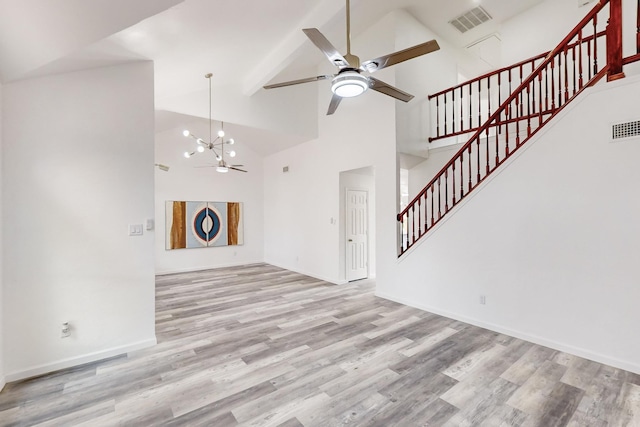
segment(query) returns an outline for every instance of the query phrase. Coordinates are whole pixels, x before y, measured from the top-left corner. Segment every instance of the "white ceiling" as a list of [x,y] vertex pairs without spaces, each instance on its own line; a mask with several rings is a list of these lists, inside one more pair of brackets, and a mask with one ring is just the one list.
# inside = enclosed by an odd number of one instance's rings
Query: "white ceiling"
[[3,82],[23,78],[46,64],[71,54],[89,45],[137,23],[141,20],[154,15],[180,2],[180,0],[133,1],[127,0],[93,0],[89,1],[75,0],[0,0],[0,77]]
[[[225,105],[239,105],[246,109],[256,94],[264,98],[262,86],[269,81],[315,75],[318,64],[326,60],[300,30],[309,27],[318,27],[337,48],[345,50],[345,0],[90,0],[0,0],[0,79],[5,83],[13,80],[142,59],[153,60],[155,65],[156,106],[163,110],[157,114],[159,131],[188,119],[181,114],[206,117],[208,112],[202,95],[209,92],[204,73],[213,72],[214,94],[221,93]],[[462,35],[448,24],[449,20],[480,4],[478,0],[352,0],[352,36],[355,37],[394,9],[404,9],[452,46],[462,47],[498,31],[501,22],[544,0],[482,0],[481,4],[494,19]],[[310,135],[290,135],[248,127],[236,114],[232,119],[248,136],[262,141],[255,151],[268,154],[302,141]],[[224,117],[223,105],[214,105],[214,119],[230,120]],[[186,106],[191,98],[194,105]]]

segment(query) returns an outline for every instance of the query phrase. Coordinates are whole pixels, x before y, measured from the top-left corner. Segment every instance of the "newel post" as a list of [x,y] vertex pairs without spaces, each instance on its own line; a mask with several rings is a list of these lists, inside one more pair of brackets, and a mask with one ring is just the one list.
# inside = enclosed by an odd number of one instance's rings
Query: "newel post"
[[622,43],[622,0],[610,0],[610,16],[606,32],[607,36],[607,60],[609,68],[607,80],[610,81],[626,77],[623,72]]

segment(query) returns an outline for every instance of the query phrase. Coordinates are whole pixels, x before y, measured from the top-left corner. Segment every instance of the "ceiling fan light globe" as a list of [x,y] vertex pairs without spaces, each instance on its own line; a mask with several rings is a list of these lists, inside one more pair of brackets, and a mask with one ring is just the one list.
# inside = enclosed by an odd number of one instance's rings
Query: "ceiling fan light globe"
[[225,134],[224,130],[219,130],[217,134],[218,134],[218,136],[222,138],[223,136],[224,138]]
[[228,142],[228,144],[233,145],[235,142],[236,141],[232,138],[230,138]]
[[229,171],[228,167],[224,166],[217,166],[216,169],[217,172],[222,173],[227,173]]
[[203,153],[205,151],[205,147],[201,145],[200,144],[197,148],[197,151],[201,153]]
[[229,156],[233,158],[234,157],[236,156],[236,152],[233,150],[232,150],[228,152]]
[[185,137],[189,137],[191,135],[189,130],[185,130],[184,129],[183,134]]
[[183,154],[185,158],[189,158],[191,157],[191,153],[187,152],[183,152],[185,153]]
[[369,80],[355,71],[348,71],[339,74],[333,79],[331,88],[332,92],[338,96],[345,98],[359,96],[367,90],[369,86]]

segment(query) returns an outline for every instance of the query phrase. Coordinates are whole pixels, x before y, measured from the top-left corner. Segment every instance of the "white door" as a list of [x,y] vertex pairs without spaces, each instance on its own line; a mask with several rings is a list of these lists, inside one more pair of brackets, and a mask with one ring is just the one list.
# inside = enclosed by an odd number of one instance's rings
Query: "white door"
[[352,281],[367,278],[368,274],[368,252],[367,219],[368,215],[367,206],[367,191],[351,190],[347,189],[346,194],[347,198],[346,209],[346,277],[347,281]]

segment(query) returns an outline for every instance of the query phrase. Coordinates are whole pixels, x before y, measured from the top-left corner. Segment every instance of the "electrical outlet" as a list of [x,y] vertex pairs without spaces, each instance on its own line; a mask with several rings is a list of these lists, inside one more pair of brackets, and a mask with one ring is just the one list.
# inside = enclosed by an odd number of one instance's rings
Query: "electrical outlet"
[[70,337],[71,333],[69,322],[63,322],[61,325],[61,338],[63,338]]
[[480,295],[479,298],[479,303],[482,305],[486,305],[486,296],[484,295]]

